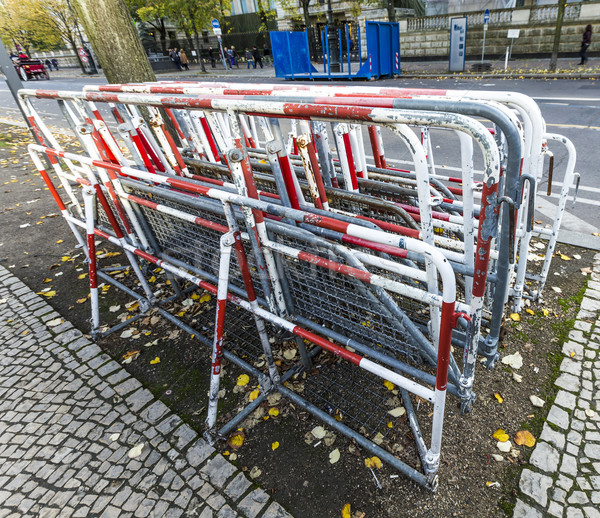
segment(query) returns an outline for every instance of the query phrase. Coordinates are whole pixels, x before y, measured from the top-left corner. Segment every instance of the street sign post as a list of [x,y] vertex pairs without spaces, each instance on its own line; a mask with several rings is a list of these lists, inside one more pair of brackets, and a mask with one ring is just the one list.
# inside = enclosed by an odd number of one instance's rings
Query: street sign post
[[490,13],[489,9],[486,8],[484,14],[484,24],[483,31],[484,29],[483,37],[482,54],[481,63],[483,64],[484,60],[486,35],[490,18]]

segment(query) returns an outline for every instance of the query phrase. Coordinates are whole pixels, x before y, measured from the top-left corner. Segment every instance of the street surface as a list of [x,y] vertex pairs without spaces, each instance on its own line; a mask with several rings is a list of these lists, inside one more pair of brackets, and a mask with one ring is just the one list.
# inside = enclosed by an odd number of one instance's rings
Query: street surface
[[[459,78],[439,79],[398,79],[377,80],[373,85],[399,87],[499,91],[516,91],[534,98],[540,107],[547,124],[547,132],[561,134],[572,140],[578,152],[576,170],[582,177],[575,207],[568,203],[566,216],[563,221],[563,229],[588,235],[600,231],[600,175],[595,174],[600,142],[600,86],[596,80],[575,80],[560,79],[552,80],[530,79],[522,80],[485,78],[481,80]],[[460,176],[457,138],[447,131],[439,130],[431,133],[435,164],[441,174]],[[549,223],[558,199],[567,160],[566,150],[561,144],[551,143],[550,148],[554,155],[554,176],[551,196],[542,195],[537,200],[535,218]],[[101,84],[107,82],[103,76],[91,78],[53,79],[49,82],[34,81],[23,84],[27,88],[50,88],[58,90],[79,90],[86,84]],[[0,79],[0,122],[14,123],[22,120],[19,112],[4,81]],[[393,134],[385,134],[384,141],[386,156],[391,164],[401,168],[410,162],[410,155],[403,144],[395,145]],[[67,127],[63,118],[54,102],[43,101],[36,105],[48,124]],[[226,81],[250,82],[245,77],[227,77]],[[260,82],[282,82],[277,78],[261,77]],[[178,79],[174,77],[160,76],[160,80]],[[545,193],[545,183],[537,191]],[[475,168],[480,163],[476,155]],[[353,85],[367,85],[354,81]],[[216,78],[206,78],[212,82]]]

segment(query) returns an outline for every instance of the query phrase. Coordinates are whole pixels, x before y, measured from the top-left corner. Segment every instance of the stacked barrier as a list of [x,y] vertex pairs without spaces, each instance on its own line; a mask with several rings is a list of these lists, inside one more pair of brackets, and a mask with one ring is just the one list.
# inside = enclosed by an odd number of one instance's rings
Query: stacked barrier
[[[206,436],[212,440],[227,435],[263,401],[267,393],[275,389],[421,484],[436,490],[446,391],[460,398],[462,412],[472,409],[477,355],[482,353],[491,367],[497,358],[497,344],[508,295],[520,308],[530,236],[545,232],[532,226],[536,179],[541,178],[544,152],[543,121],[534,103],[521,95],[501,94],[481,100],[455,100],[455,93],[420,90],[252,85],[158,83],[146,85],[109,85],[81,92],[21,90],[21,103],[43,146],[31,145],[30,153],[89,261],[93,336],[108,334],[100,326],[97,277],[118,287],[139,301],[141,316],[151,308],[213,349]],[[373,440],[380,435],[385,438],[384,379],[398,386],[423,470],[418,471]],[[258,378],[262,393],[231,421],[218,429],[216,416],[222,356]],[[34,98],[57,102],[82,147],[83,155],[65,152],[35,110]],[[127,287],[97,267],[94,239],[100,237],[123,249],[138,282]],[[168,311],[169,304],[198,286],[217,297],[215,307],[202,313],[204,334]],[[442,128],[458,136],[462,177],[440,176],[434,162],[430,130]],[[283,373],[273,361],[282,336],[294,338],[301,360]],[[145,264],[160,266],[170,278],[173,294],[157,296],[147,282]],[[426,445],[410,395],[433,404],[430,442]],[[412,167],[403,171],[388,165],[384,147],[407,148]],[[46,156],[68,200],[64,202],[41,161]],[[565,204],[561,206],[548,247],[550,258]],[[483,181],[474,180],[474,158],[482,163]],[[574,175],[574,150],[565,138],[570,154],[568,175]],[[344,361],[322,361],[321,350],[335,354]],[[255,330],[241,337],[239,322],[250,323]],[[302,392],[295,389],[294,381],[301,372],[306,378]],[[549,262],[536,279],[541,293]],[[262,371],[246,359],[264,359]],[[491,121],[491,129],[473,117]],[[375,165],[368,164],[369,145]]]

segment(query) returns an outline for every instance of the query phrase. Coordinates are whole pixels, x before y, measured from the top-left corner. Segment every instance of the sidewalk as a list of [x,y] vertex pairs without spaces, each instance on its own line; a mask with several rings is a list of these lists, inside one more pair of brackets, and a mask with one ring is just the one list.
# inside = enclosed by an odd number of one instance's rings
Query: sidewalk
[[514,518],[541,518],[546,516],[576,518],[600,518],[600,358],[598,354],[600,346],[600,254],[595,254],[593,272],[581,304],[581,308],[569,337],[570,341],[562,345],[562,351],[564,355],[555,385],[558,391],[528,465],[521,472],[519,487],[521,492],[513,513]]
[[[585,66],[577,65],[579,58],[559,58],[556,72],[550,73],[547,69],[549,65],[550,59],[531,58],[527,59],[512,60],[508,62],[507,71],[504,70],[504,59],[485,61],[493,64],[491,70],[481,73],[471,72],[471,66],[481,61],[466,61],[465,71],[461,73],[449,73],[448,68],[448,60],[432,61],[401,61],[401,69],[402,73],[399,79],[414,78],[435,78],[444,77],[467,78],[508,77],[517,79],[540,78],[555,78],[588,79],[600,77],[600,58],[590,58]],[[275,79],[275,70],[273,66],[266,66],[262,69],[247,69],[245,63],[241,63],[239,68],[225,70],[220,62],[214,70],[208,65],[204,74],[198,65],[192,65],[189,71],[168,70],[155,73],[158,80],[176,77],[185,80],[195,79],[200,80],[217,77],[222,78],[248,79],[257,82],[271,82]],[[79,69],[62,69],[57,72],[51,72],[51,78],[99,77],[83,75]],[[352,70],[358,70],[358,63],[352,62]],[[313,64],[318,70],[322,70],[322,64]]]
[[246,476],[219,454],[137,381],[6,269],[0,267],[0,517],[38,516],[44,518],[98,516],[105,518],[134,516],[220,518],[292,518],[267,493],[253,485]]

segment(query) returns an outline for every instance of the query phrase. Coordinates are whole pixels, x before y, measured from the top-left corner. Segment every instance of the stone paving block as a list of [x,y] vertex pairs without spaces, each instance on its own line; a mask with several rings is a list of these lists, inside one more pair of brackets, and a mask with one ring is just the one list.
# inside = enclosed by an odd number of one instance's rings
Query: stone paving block
[[278,502],[273,502],[268,508],[266,512],[262,516],[261,518],[293,518],[291,514],[289,514]]
[[225,494],[234,501],[239,500],[242,496],[248,489],[251,485],[251,483],[246,477],[243,473],[239,473],[229,484],[225,489]]
[[570,421],[568,413],[557,406],[553,405],[549,412],[546,420],[565,430],[569,429],[569,423]]
[[219,454],[214,457],[202,468],[201,473],[205,474],[213,485],[220,487],[236,472],[236,468],[225,459],[222,455]]
[[261,489],[256,489],[249,493],[238,505],[238,509],[248,516],[248,518],[255,518],[262,510],[267,502],[269,498],[268,494]]
[[534,472],[528,469],[524,469],[521,475],[519,486],[522,492],[533,499],[539,504],[545,507],[548,500],[548,489],[553,485],[552,477]]
[[208,457],[214,453],[214,448],[209,445],[204,439],[199,439],[189,448],[186,454],[186,457],[191,466],[196,467],[203,463]]

